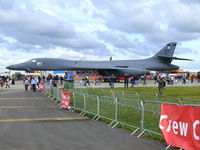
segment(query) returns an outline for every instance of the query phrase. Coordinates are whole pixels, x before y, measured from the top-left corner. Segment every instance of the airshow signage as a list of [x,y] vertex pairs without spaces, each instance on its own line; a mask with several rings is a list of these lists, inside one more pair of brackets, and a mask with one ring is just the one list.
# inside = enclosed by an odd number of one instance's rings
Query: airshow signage
[[168,144],[174,146],[189,150],[200,150],[200,107],[188,106],[178,105],[166,104],[162,104],[161,109],[160,123],[159,126],[163,135],[165,139]]
[[61,94],[62,98],[61,105],[60,103],[61,108],[70,109],[71,108],[70,103],[70,97],[71,93],[66,92],[62,92]]

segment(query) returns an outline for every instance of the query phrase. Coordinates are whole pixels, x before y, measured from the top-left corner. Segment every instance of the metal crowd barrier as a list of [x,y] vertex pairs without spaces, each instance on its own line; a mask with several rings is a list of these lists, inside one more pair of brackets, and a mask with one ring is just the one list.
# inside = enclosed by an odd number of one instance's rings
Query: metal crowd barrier
[[[142,129],[143,133],[142,131],[141,136],[144,132],[156,134],[162,136],[162,135],[159,128],[160,114],[159,116],[160,112],[160,109],[156,109],[161,107],[161,104],[173,104],[178,105],[178,103],[161,102],[157,101],[148,101],[146,100],[142,102],[143,104],[143,109],[142,111],[143,115],[141,123],[142,122],[143,122]],[[154,113],[153,115],[151,114]]]
[[56,87],[53,87],[45,85],[44,88],[44,94],[50,96],[48,97],[52,97],[52,99],[56,101],[58,103],[62,102],[61,101],[61,89]]
[[182,104],[184,105],[187,104],[191,104],[191,102],[197,105],[200,105],[200,100],[196,99],[187,98],[184,98],[180,99]]
[[[124,125],[131,127],[135,129],[131,134],[139,133],[138,136],[139,138],[144,132],[149,133],[149,135],[154,134],[162,136],[159,128],[160,110],[161,104],[189,105],[189,102],[194,102],[193,106],[200,106],[200,100],[195,99],[183,98],[181,99],[168,96],[146,93],[129,92],[120,90],[93,89],[89,89],[68,89],[68,91],[72,93],[71,101],[72,111],[77,110],[81,111],[81,115],[89,114],[93,115],[93,120],[97,120],[103,118],[109,120],[113,128],[119,124]],[[61,101],[61,89],[57,88],[53,88],[45,85],[44,93],[50,96],[59,102]],[[92,95],[87,93],[94,93],[99,95]]]
[[139,135],[137,136],[139,137],[145,132],[149,133],[151,136],[151,133],[156,134],[162,136],[160,132],[159,126],[159,121],[160,117],[158,114],[160,113],[160,109],[159,109],[162,103],[169,104],[179,104],[177,103],[171,103],[155,101],[151,101],[145,100],[143,101],[127,99],[120,99],[112,97],[103,96],[91,95],[80,93],[73,93],[74,97],[73,101],[74,101],[75,108],[73,109],[80,110],[83,115],[87,113],[95,115],[93,119],[99,120],[97,119],[103,118],[111,121],[109,125],[113,125],[113,129],[117,124],[125,125],[136,129],[134,131],[131,135],[135,133],[140,130],[141,131]]

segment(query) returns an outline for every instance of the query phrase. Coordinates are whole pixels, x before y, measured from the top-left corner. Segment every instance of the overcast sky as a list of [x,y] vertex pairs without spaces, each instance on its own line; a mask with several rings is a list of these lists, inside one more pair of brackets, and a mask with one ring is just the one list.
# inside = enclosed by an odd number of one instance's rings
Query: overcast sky
[[193,59],[193,62],[174,61],[173,63],[178,65],[182,68],[200,68],[200,62],[199,58],[200,54],[200,0],[172,0],[168,1],[158,0],[94,0],[0,0],[0,72],[6,71],[6,66],[13,64],[22,62],[33,58],[44,57],[49,57],[69,59],[94,60],[108,60],[111,55],[114,60],[146,58],[152,56],[166,44],[170,42],[177,42],[177,47],[175,52],[175,56]]

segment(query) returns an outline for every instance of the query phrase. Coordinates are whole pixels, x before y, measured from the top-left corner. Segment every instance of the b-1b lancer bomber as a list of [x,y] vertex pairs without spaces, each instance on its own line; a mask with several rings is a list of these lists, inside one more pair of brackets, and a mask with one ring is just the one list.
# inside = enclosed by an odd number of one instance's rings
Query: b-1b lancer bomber
[[22,70],[30,72],[33,71],[41,71],[70,70],[96,70],[99,74],[104,75],[109,75],[114,74],[119,76],[123,76],[125,73],[129,75],[138,75],[147,74],[151,71],[162,71],[175,70],[179,69],[179,66],[171,64],[172,60],[191,60],[189,59],[188,59],[173,57],[174,51],[176,47],[177,42],[172,42],[167,44],[160,50],[160,51],[150,58],[138,60],[123,60],[101,61],[90,61],[72,60],[68,60],[56,58],[37,58],[21,63],[13,65],[8,66],[7,69],[14,70]]

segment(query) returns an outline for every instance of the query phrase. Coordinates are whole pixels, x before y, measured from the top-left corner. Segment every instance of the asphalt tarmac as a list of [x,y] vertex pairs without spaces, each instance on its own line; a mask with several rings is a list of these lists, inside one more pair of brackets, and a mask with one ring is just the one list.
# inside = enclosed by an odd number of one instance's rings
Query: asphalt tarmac
[[142,137],[138,139],[135,135],[131,136],[129,131],[123,129],[115,128],[113,129],[106,124],[102,122],[98,121],[93,121],[85,117],[80,116],[79,114],[70,112],[66,110],[60,109],[56,103],[46,96],[38,91],[36,92],[25,92],[21,85],[11,86],[11,89],[5,89],[0,92],[0,150],[68,150],[66,149],[75,150],[165,150],[166,145],[153,140]]

